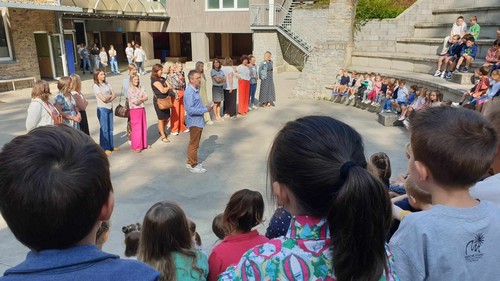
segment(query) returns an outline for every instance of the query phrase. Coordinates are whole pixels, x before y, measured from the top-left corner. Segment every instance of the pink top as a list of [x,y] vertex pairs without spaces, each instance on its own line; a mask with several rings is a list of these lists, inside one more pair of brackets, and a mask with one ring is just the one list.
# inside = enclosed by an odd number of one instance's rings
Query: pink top
[[129,102],[129,108],[132,109],[144,108],[144,103],[142,103],[139,105],[135,105],[134,102],[143,97],[147,96],[143,87],[141,85],[139,89],[138,89],[134,87],[130,86],[127,93]]
[[210,255],[208,262],[209,264],[209,270],[208,281],[214,281],[218,280],[218,275],[225,271],[229,266],[237,264],[240,260],[244,253],[254,247],[268,242],[270,240],[264,236],[259,234],[257,230],[252,231],[247,233],[226,237],[220,244],[215,247]]
[[382,83],[382,81],[375,81],[373,84],[373,89],[377,95],[378,95],[381,89]]
[[491,63],[497,63],[498,61],[498,54],[500,49],[496,49],[492,47],[487,50],[486,59],[485,57],[486,62]]

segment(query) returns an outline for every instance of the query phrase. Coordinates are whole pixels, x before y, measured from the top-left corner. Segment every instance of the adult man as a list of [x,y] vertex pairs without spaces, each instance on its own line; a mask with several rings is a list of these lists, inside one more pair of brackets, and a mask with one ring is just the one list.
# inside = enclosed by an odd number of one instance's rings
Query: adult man
[[199,94],[199,90],[201,82],[201,74],[195,70],[191,70],[188,75],[188,77],[190,84],[186,89],[184,95],[184,103],[186,114],[185,122],[190,131],[190,140],[187,151],[187,161],[186,168],[193,173],[205,173],[206,171],[198,161],[197,151],[199,147],[200,138],[205,124],[204,119],[204,113],[211,111],[213,105],[207,106],[203,105]]

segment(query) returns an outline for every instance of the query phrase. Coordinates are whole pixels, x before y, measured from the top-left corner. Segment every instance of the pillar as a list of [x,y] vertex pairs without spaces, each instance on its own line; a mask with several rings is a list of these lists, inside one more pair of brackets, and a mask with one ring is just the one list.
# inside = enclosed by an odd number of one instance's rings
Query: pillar
[[209,61],[209,40],[207,34],[203,33],[200,33],[195,32],[191,33],[192,55],[192,60],[195,61],[200,61],[205,62]]
[[181,57],[181,42],[180,33],[169,33],[169,42],[170,52],[169,56],[172,57]]
[[140,32],[140,43],[142,47],[146,54],[148,60],[150,60],[154,59],[154,50],[153,37],[152,33],[148,32]]
[[221,52],[222,58],[229,57],[232,55],[232,34],[224,33],[222,34],[221,35]]
[[209,41],[209,57],[211,58],[215,58],[216,54],[215,53],[216,44],[215,43],[215,35],[214,33],[210,33],[209,35],[208,33]]

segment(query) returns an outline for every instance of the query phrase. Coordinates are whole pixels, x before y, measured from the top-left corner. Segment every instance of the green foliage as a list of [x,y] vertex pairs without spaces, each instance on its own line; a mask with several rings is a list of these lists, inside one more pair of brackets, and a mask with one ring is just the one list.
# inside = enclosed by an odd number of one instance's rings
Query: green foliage
[[374,19],[379,19],[379,20],[396,17],[413,4],[417,0],[359,0],[356,8],[355,25],[355,29],[357,30],[368,21]]

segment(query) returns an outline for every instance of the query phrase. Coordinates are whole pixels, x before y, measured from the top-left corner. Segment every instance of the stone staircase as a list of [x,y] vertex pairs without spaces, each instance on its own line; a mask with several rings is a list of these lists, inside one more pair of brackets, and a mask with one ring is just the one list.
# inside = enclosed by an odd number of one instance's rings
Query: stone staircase
[[[368,22],[355,36],[355,46],[348,69],[361,72],[374,72],[386,76],[402,79],[432,89],[439,89],[449,99],[456,100],[464,90],[470,88],[474,70],[482,65],[487,52],[496,38],[496,30],[500,28],[500,2],[492,0],[471,1],[457,0],[443,0],[439,2],[430,0],[420,0],[395,19]],[[476,43],[479,49],[477,58],[472,64],[469,73],[454,74],[451,81],[433,77],[437,65],[438,55],[441,51],[444,38],[449,32],[452,24],[460,14],[464,17],[467,23],[471,16],[477,16],[482,31]]]

